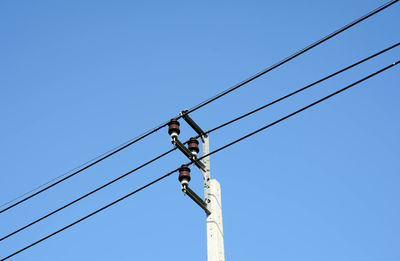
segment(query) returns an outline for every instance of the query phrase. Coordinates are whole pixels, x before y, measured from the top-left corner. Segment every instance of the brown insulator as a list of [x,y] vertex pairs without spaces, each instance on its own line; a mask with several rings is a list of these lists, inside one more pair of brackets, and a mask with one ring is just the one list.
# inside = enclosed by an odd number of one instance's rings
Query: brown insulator
[[183,179],[184,181],[185,179],[189,182],[191,180],[190,173],[191,170],[190,169],[187,165],[183,164],[179,169],[179,178],[178,178],[181,183]]
[[179,129],[180,124],[177,119],[171,119],[169,123],[168,124],[169,127],[168,132],[171,136],[172,133],[176,133],[178,136],[180,133],[180,127]]
[[196,155],[199,151],[199,143],[197,139],[193,137],[189,139],[188,144],[188,149],[192,152],[196,152]]

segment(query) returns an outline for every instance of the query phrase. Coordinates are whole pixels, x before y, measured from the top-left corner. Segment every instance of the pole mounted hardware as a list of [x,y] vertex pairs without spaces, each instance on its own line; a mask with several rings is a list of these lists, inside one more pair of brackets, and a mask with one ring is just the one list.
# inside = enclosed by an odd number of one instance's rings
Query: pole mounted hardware
[[[180,133],[180,124],[177,119],[171,119],[168,125],[169,127],[168,132],[171,137],[171,142],[200,169],[203,175],[205,181],[209,179],[203,174],[207,172],[206,165],[202,162],[197,159],[197,156],[200,151],[199,146],[199,141],[194,137],[190,138],[187,143],[189,147],[187,147],[179,141],[178,137]],[[189,181],[191,180],[190,173],[190,168],[186,165],[182,165],[179,169],[179,175],[178,179],[181,183],[181,188],[184,194],[189,196],[192,200],[204,210],[208,217],[211,213],[207,206],[206,200],[204,200],[199,196],[195,192],[189,188]],[[196,132],[205,134],[197,124],[189,117],[190,126],[196,126],[195,129]]]
[[193,191],[188,187],[190,186],[185,186],[185,187],[182,191],[187,195],[197,204],[204,210],[207,216],[211,214],[211,213],[208,209],[206,202],[205,202]]
[[[197,149],[196,151],[194,143],[195,138],[191,138],[191,140],[189,140],[189,148],[186,148],[184,144],[183,143],[179,141],[178,137],[180,133],[180,123],[175,119],[171,119],[169,123],[168,124],[169,127],[168,132],[171,138],[171,143],[175,146],[187,157],[199,168],[203,171],[205,171],[206,167],[205,166],[201,161],[197,159],[197,154],[199,151],[197,145]],[[196,141],[198,145],[198,141],[196,140]]]
[[192,137],[191,137],[188,142],[188,149],[191,153],[197,157],[197,153],[198,154],[200,150],[199,147],[199,143],[196,138]]
[[194,122],[188,114],[188,110],[186,109],[181,111],[180,114],[185,121],[187,122],[190,127],[192,127],[195,132],[199,135],[203,142],[204,142],[204,137],[207,137],[207,134],[198,126],[196,122]]
[[[207,241],[207,261],[225,261],[224,248],[224,240],[222,219],[221,188],[218,181],[210,178],[210,155],[209,136],[188,116],[188,110],[184,110],[180,112],[181,117],[191,126],[201,139],[202,143],[202,161],[197,160],[197,156],[200,151],[199,146],[199,141],[194,137],[190,138],[184,145],[179,141],[178,137],[180,133],[180,125],[177,119],[172,119],[168,124],[169,127],[168,132],[171,137],[171,142],[200,169],[203,175],[204,189],[204,200],[199,196],[189,187],[190,175],[190,168],[186,165],[182,165],[179,169],[179,175],[178,179],[181,184],[181,189],[185,195],[187,195],[199,206],[205,211],[206,215]],[[187,142],[187,147],[184,146]]]
[[173,118],[173,120],[172,118],[168,124],[169,128],[168,130],[168,134],[169,134],[171,138],[171,142],[173,142],[175,138],[176,140],[177,138],[180,133],[180,124],[178,120]]
[[182,191],[185,195],[187,195],[198,205],[204,210],[207,215],[209,215],[212,213],[208,210],[206,202],[192,190],[189,187],[189,182],[191,178],[190,175],[190,168],[186,165],[182,165],[179,169],[179,175],[178,179],[181,183],[181,187]]

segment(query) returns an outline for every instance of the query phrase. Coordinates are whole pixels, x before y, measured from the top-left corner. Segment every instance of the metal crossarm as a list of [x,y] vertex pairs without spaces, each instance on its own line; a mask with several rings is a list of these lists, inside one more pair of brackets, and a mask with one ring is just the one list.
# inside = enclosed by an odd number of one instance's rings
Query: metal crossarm
[[194,130],[200,137],[202,140],[203,141],[204,141],[203,138],[207,136],[207,134],[198,126],[196,122],[194,122],[188,114],[188,110],[184,110],[180,113],[182,117],[186,122],[187,122],[189,126],[191,126]]
[[186,185],[182,187],[182,191],[186,194],[197,204],[204,210],[207,215],[209,215],[212,213],[208,210],[206,202],[203,201],[200,196],[199,196],[192,190]]
[[205,171],[206,167],[201,161],[197,159],[197,157],[189,151],[190,150],[186,148],[184,144],[180,142],[176,137],[173,141],[173,144],[186,156],[199,168],[204,171]]

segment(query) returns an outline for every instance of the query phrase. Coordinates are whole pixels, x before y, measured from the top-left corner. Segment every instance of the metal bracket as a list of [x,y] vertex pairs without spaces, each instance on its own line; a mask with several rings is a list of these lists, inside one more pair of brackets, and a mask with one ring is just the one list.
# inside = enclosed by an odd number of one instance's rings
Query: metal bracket
[[186,148],[184,144],[183,144],[176,138],[174,138],[172,142],[182,153],[186,156],[198,167],[202,170],[205,171],[206,167],[205,166],[202,162],[198,160],[196,156],[189,151],[190,150]]
[[189,149],[185,147],[185,145],[180,142],[177,138],[174,138],[172,142],[184,155],[190,159],[194,156]]
[[198,205],[204,210],[207,215],[209,215],[212,213],[208,210],[207,205],[207,203],[200,198],[202,197],[199,196],[185,184],[185,185],[182,186],[182,191],[186,194]]
[[188,113],[188,109],[181,111],[180,114],[185,121],[187,122],[189,126],[191,126],[200,137],[204,143],[204,138],[202,138],[207,136],[207,135],[191,118],[187,113]]

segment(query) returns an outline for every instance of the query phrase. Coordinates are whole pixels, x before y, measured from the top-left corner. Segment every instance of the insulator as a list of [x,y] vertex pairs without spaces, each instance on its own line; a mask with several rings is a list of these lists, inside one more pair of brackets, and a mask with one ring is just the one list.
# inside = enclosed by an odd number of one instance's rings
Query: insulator
[[168,124],[169,127],[168,132],[170,135],[174,134],[179,135],[180,133],[180,127],[179,129],[180,124],[177,119],[171,119],[169,123]]
[[190,169],[187,165],[183,164],[179,169],[179,177],[178,179],[181,183],[184,179],[185,180],[188,182],[191,180],[190,173],[191,170]]
[[197,155],[197,154],[199,151],[199,143],[197,139],[193,137],[189,139],[188,144],[188,148],[192,153]]

